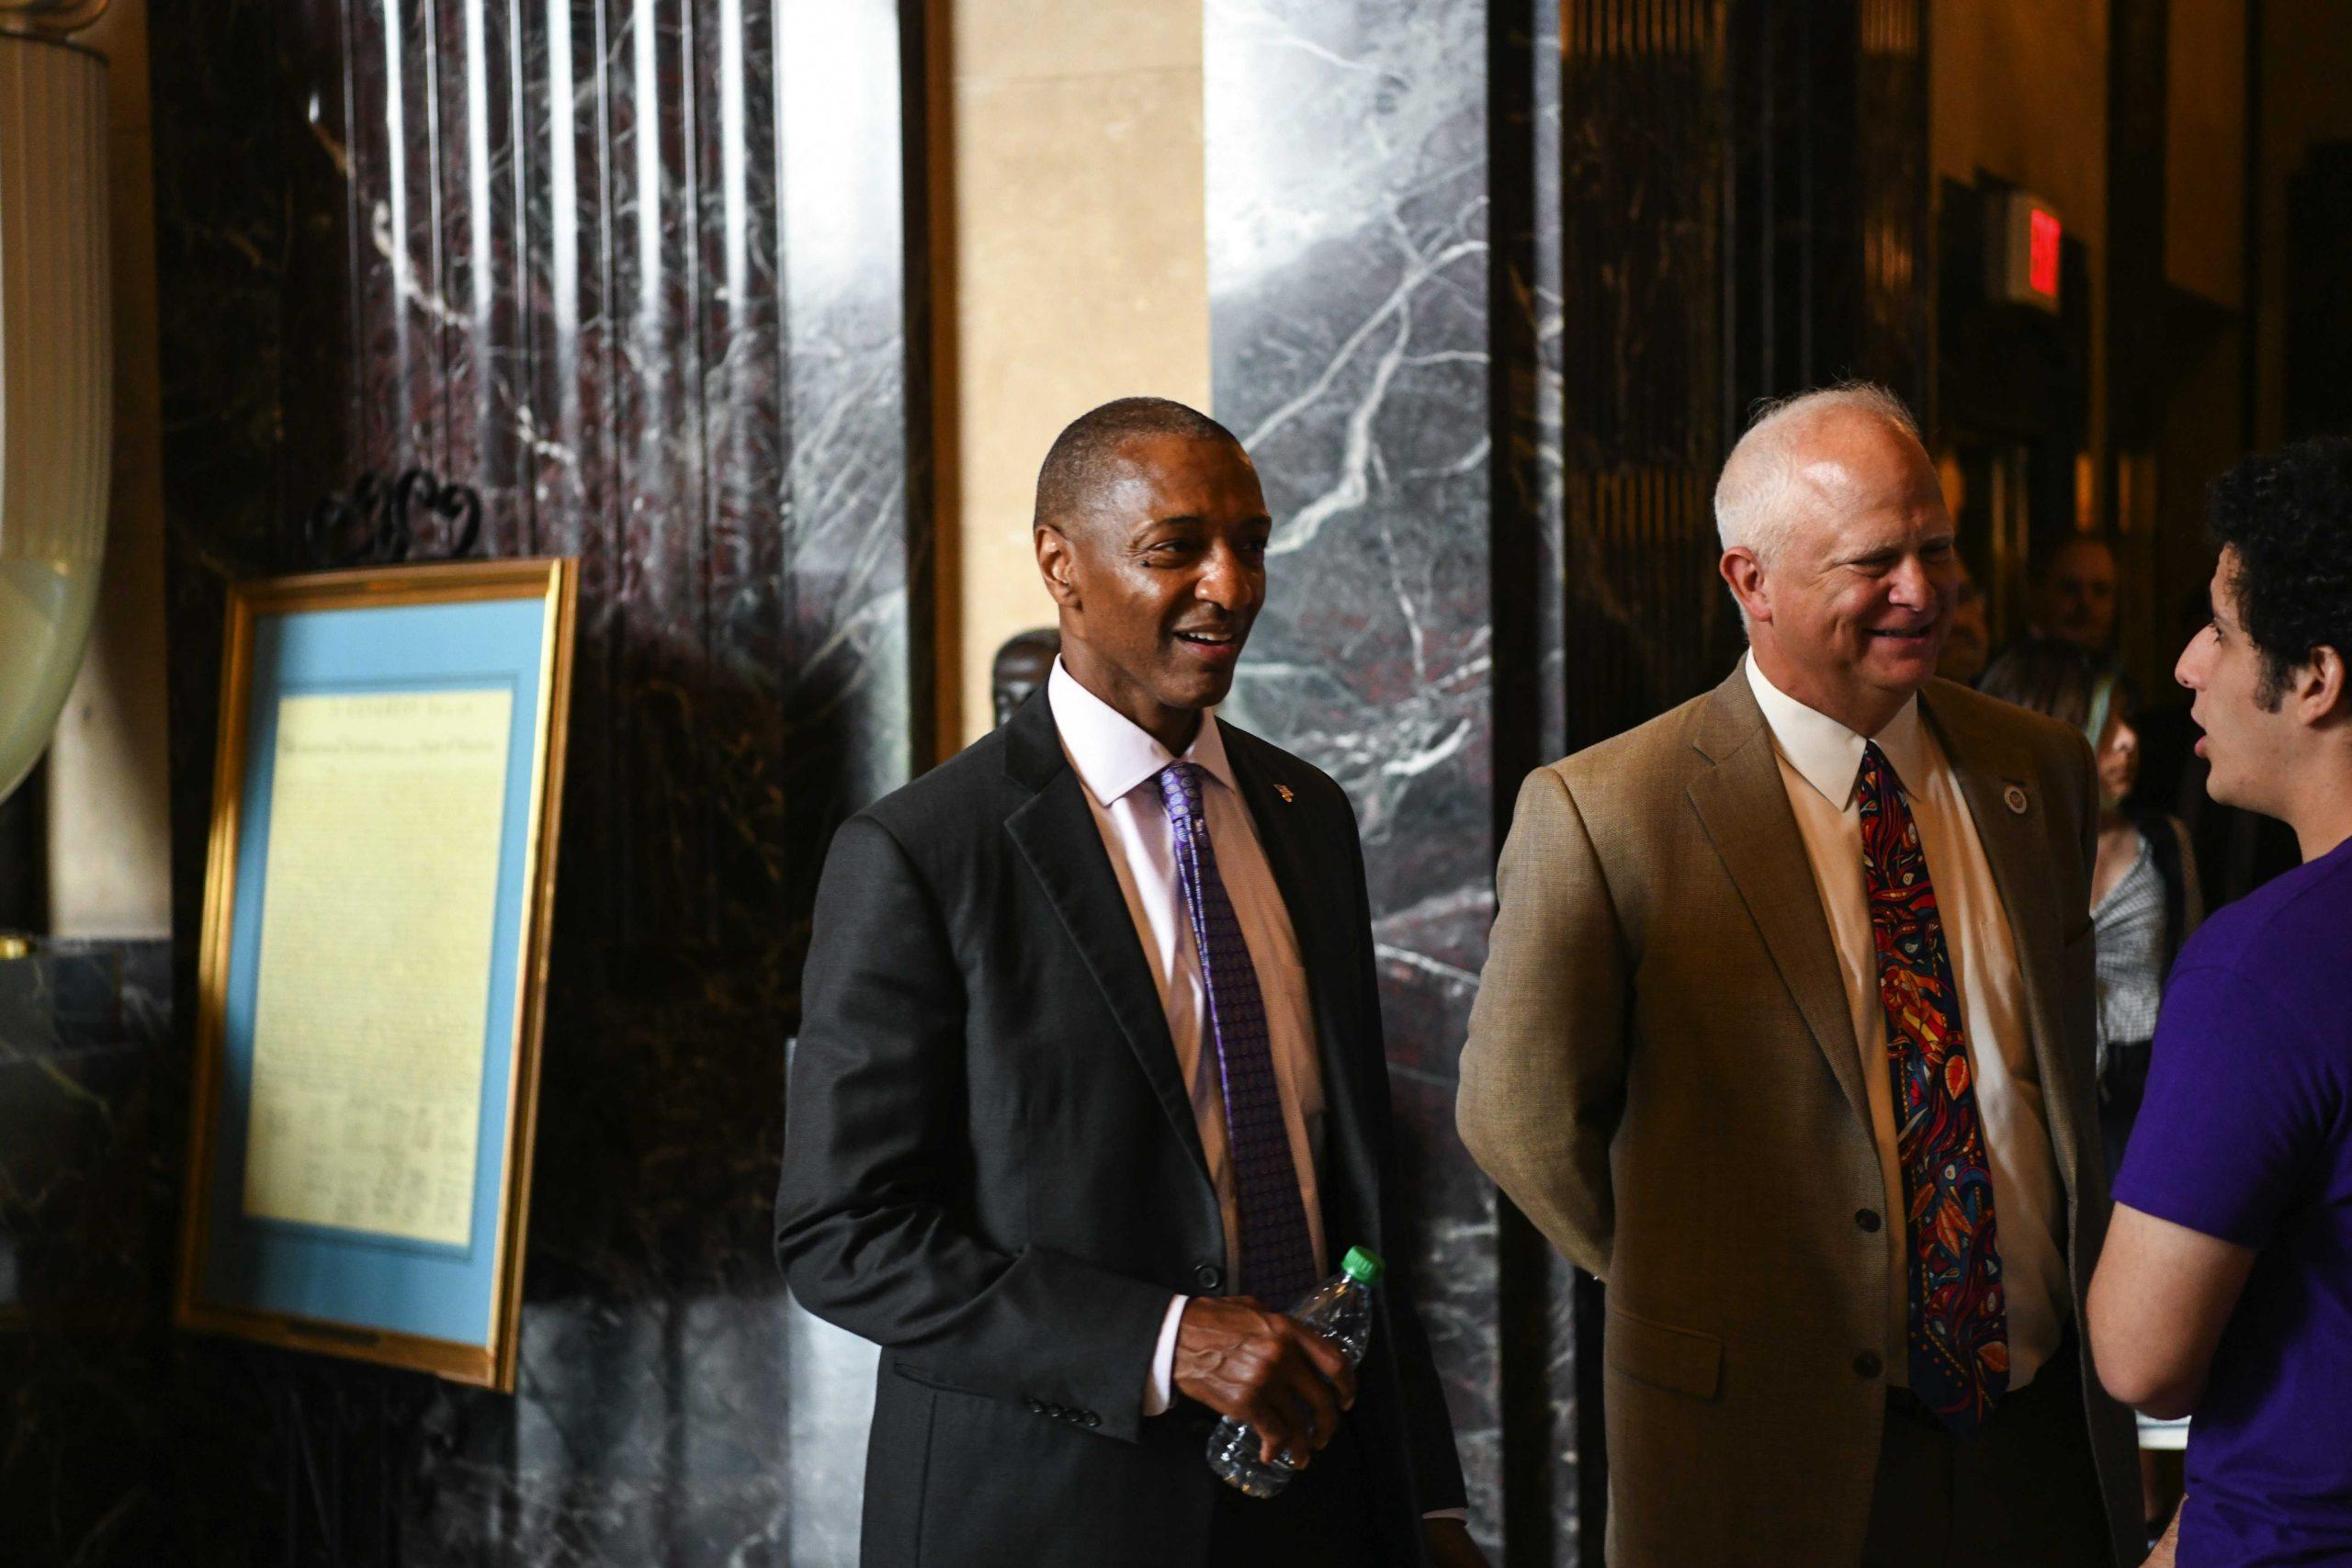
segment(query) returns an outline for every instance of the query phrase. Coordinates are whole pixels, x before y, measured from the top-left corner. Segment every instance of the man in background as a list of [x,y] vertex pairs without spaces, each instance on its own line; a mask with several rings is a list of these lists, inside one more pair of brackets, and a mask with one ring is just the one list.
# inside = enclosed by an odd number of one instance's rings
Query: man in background
[[2034,579],[2032,634],[2070,644],[2101,665],[2111,661],[2118,605],[2118,562],[2110,544],[2094,536],[2070,535],[2053,547]]
[[1473,1156],[1567,1258],[1604,1280],[1610,1562],[1618,1568],[1752,1564],[1781,1568],[2113,1568],[2143,1537],[2129,1416],[2087,1384],[2077,1320],[2108,1208],[2095,1106],[2089,883],[2097,804],[2086,743],[2065,726],[1931,678],[1953,604],[1954,526],[1908,411],[1882,389],[1851,386],[1804,395],[1763,414],[1731,453],[1715,492],[1724,574],[1749,629],[1749,653],[1716,691],[1528,778],[1498,870],[1498,915],[1461,1067],[1460,1128]]
[[1953,560],[1955,577],[1954,604],[1936,670],[1938,678],[1973,686],[1984,672],[1990,656],[1990,634],[1985,597],[1962,557],[1955,554]]
[[2212,619],[2182,653],[2175,675],[2192,694],[2213,800],[2285,821],[2299,840],[2304,863],[2212,916],[2181,952],[2158,1025],[2148,1089],[2116,1189],[2117,1209],[2089,1306],[2098,1372],[2111,1393],[2158,1417],[2194,1415],[2187,1460],[2188,1493],[2170,1538],[2182,1565],[2352,1562],[2352,1012],[2345,1006],[2345,976],[2352,968],[2352,442],[2311,443],[2242,463],[2215,486],[2212,517],[2222,554],[2211,585]]

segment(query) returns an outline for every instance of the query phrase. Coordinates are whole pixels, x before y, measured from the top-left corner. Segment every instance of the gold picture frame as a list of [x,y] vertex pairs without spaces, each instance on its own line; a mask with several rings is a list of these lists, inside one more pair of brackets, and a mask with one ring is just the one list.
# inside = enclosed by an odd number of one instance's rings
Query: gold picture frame
[[[174,1317],[180,1327],[410,1369],[506,1393],[514,1390],[578,590],[576,560],[548,558],[407,566],[286,577],[234,586],[227,606],[220,728],[199,944],[193,1092]],[[500,730],[494,837],[499,862],[481,879],[492,887],[482,1047],[467,1189],[435,1188],[467,1214],[466,1245],[414,1242],[336,1217],[297,1224],[252,1210],[252,1105],[237,1096],[254,1077],[255,998],[262,993],[261,917],[273,865],[269,830],[287,805],[275,795],[278,716],[291,698],[316,693],[355,702],[403,694],[451,694],[450,681],[510,682]],[[489,674],[449,675],[469,658]],[[256,689],[277,703],[257,716]],[[225,1213],[223,1200],[237,1192],[243,1205]]]

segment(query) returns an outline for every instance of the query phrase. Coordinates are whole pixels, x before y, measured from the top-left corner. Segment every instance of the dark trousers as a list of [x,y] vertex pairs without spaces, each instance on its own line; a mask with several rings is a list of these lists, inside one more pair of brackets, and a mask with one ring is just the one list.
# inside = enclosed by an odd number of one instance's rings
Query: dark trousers
[[1954,1437],[1906,1391],[1891,1390],[1863,1559],[1863,1568],[2110,1568],[2115,1560],[2090,1444],[2076,1340],[2072,1331],[2029,1386],[2003,1399],[1987,1423],[1967,1438]]
[[1371,1539],[1375,1515],[1365,1483],[1363,1462],[1351,1423],[1344,1422],[1329,1445],[1273,1499],[1257,1499],[1220,1483],[1213,1514],[1207,1563],[1221,1568],[1354,1568],[1360,1564],[1413,1562],[1418,1543],[1406,1543],[1401,1558],[1394,1542],[1385,1551]]

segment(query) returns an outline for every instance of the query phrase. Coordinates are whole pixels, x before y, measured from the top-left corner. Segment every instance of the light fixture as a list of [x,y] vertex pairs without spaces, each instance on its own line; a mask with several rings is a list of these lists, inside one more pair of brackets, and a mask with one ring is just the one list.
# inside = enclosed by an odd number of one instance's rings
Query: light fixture
[[0,0],[0,798],[20,784],[45,748],[85,650],[105,541],[113,416],[107,200],[106,60],[66,37],[98,17],[107,0]]

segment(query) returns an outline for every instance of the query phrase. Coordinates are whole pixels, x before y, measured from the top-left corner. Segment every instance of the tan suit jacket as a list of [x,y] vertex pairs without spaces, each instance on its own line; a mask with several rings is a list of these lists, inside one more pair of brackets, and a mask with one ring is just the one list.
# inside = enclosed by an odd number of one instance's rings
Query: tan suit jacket
[[[1627,1568],[1826,1567],[1860,1561],[1884,1416],[1891,1258],[1904,1227],[1858,1219],[1883,1206],[1883,1180],[1853,1027],[1829,931],[1763,715],[1741,670],[1710,694],[1529,776],[1499,863],[1499,910],[1461,1066],[1459,1127],[1472,1155],[1564,1255],[1607,1282],[1604,1389],[1610,1483],[1608,1561]],[[2065,1245],[2077,1325],[2109,1210],[2094,1097],[2095,993],[2088,892],[2097,824],[2089,749],[2072,728],[1939,680],[1921,697],[1975,823],[2015,939],[2065,1208]],[[2139,1530],[2138,1479],[2129,1416],[2099,1393],[2084,1352],[2089,1417],[2107,1509],[2119,1544]]]

